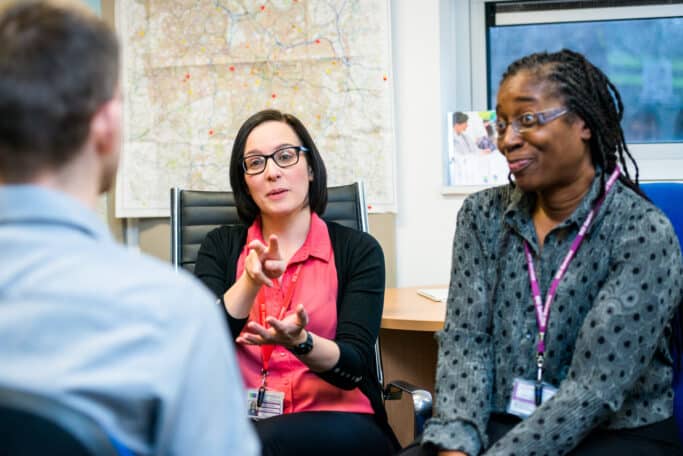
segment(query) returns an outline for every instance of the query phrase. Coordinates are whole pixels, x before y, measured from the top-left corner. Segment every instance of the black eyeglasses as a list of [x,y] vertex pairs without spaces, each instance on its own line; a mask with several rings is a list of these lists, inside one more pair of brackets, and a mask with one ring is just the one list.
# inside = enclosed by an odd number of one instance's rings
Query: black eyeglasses
[[300,152],[308,152],[307,148],[303,146],[288,146],[275,150],[272,154],[266,155],[254,154],[243,158],[242,163],[244,171],[247,175],[256,175],[264,172],[267,165],[267,160],[272,159],[275,164],[281,168],[287,168],[295,165],[299,162]]

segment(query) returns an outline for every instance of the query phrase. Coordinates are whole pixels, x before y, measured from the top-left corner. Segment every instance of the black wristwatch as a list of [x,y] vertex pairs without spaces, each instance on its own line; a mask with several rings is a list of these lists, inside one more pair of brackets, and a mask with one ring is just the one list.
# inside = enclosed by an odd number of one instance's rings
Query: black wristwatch
[[287,348],[289,351],[298,356],[301,355],[305,355],[312,351],[313,347],[313,340],[310,332],[306,331],[306,337],[305,341],[301,343]]

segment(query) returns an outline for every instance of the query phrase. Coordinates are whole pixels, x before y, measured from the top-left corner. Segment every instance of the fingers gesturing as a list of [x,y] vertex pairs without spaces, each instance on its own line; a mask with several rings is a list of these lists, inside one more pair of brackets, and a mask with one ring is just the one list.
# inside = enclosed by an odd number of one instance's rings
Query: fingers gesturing
[[247,324],[246,329],[236,340],[237,343],[241,343],[249,345],[258,345],[269,344],[287,346],[291,346],[295,345],[303,329],[307,326],[309,320],[308,315],[303,305],[299,304],[295,312],[286,316],[281,320],[271,316],[266,319],[269,328],[252,321]]
[[245,263],[245,271],[251,280],[258,285],[266,285],[272,288],[273,284],[272,279],[277,279],[285,272],[286,264],[280,252],[278,240],[275,235],[271,235],[267,246],[258,240],[251,241],[248,246],[249,250]]

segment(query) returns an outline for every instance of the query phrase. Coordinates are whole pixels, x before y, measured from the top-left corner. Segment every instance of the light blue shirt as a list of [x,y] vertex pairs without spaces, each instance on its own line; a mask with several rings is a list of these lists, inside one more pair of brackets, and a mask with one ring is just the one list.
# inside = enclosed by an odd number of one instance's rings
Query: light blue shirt
[[113,241],[106,227],[93,212],[67,195],[32,186],[0,186],[0,384],[43,393],[76,407],[93,417],[118,441],[137,454],[220,455],[257,455],[259,444],[247,416],[246,399],[226,323],[212,295],[185,273],[175,274],[170,267],[150,258],[131,252]]

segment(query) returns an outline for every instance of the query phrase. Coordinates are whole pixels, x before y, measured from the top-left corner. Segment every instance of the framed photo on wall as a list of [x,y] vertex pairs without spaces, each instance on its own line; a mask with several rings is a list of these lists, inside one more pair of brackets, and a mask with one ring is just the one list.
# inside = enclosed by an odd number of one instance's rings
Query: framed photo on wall
[[445,172],[444,193],[468,193],[482,189],[507,183],[509,170],[504,156],[498,151],[495,124],[496,116],[495,111],[457,111],[448,113],[448,152],[444,163]]

